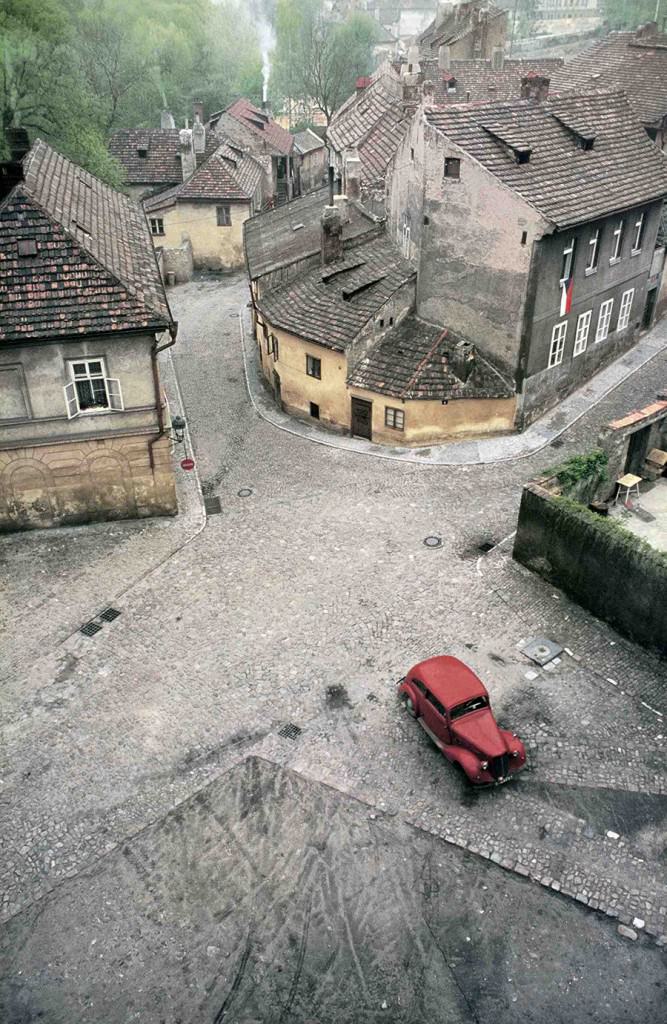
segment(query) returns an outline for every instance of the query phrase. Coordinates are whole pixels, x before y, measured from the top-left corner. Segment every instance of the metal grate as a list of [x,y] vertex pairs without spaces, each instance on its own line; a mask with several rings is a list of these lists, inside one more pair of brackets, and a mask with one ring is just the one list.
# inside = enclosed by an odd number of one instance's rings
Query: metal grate
[[216,496],[204,498],[205,511],[207,516],[213,515],[222,513],[220,498]]
[[302,731],[300,727],[292,723],[286,723],[279,731],[279,736],[289,739],[294,740],[298,738]]
[[559,448],[563,447],[565,443],[565,439],[563,437],[559,437],[550,443],[550,447],[555,448]]
[[93,621],[91,621],[81,626],[80,632],[87,637],[91,637],[101,630],[101,625]]
[[548,664],[560,655],[563,651],[563,647],[556,642],[540,637],[535,637],[530,639],[520,648],[523,654],[539,665],[544,666]]
[[435,535],[431,535],[424,538],[423,543],[426,546],[432,548],[437,548],[442,546],[442,538]]
[[491,551],[496,546],[494,541],[484,541],[478,545],[478,550],[483,553],[487,553]]
[[106,622],[111,622],[115,620],[121,613],[119,610],[112,607],[109,607],[102,611],[99,617],[102,620]]

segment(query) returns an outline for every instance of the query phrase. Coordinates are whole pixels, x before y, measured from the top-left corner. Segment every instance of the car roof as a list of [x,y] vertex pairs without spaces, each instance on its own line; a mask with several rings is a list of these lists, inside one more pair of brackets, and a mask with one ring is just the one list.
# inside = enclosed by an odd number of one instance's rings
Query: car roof
[[416,664],[409,674],[421,680],[444,706],[449,709],[472,697],[488,694],[484,685],[472,670],[457,658],[450,656],[436,656]]

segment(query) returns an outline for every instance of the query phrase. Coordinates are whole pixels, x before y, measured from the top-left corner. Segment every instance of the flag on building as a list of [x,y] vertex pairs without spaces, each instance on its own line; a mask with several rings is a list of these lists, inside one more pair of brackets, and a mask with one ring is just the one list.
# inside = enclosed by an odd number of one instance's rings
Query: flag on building
[[573,279],[571,276],[561,282],[561,293],[560,316],[562,317],[570,313],[572,308],[573,286]]

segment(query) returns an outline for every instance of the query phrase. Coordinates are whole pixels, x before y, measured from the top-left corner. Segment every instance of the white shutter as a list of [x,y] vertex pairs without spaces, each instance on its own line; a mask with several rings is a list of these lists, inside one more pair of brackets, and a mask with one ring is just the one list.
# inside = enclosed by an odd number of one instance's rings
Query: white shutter
[[123,411],[124,409],[121,386],[119,380],[114,378],[105,378],[105,380],[109,401],[109,408],[116,411]]
[[72,381],[65,385],[64,388],[66,407],[68,419],[76,418],[80,412],[75,383]]

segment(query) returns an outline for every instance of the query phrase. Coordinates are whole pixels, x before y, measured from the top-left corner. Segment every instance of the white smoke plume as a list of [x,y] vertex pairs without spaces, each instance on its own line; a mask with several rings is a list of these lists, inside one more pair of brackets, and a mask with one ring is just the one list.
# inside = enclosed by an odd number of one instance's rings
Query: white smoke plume
[[263,93],[262,97],[265,102],[268,96],[268,86],[271,69],[271,53],[275,45],[275,35],[272,23],[273,19],[272,0],[249,0],[249,5],[252,17],[255,22],[262,60]]

